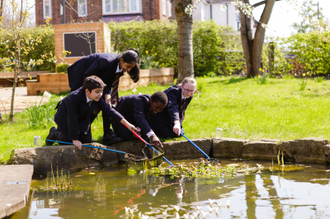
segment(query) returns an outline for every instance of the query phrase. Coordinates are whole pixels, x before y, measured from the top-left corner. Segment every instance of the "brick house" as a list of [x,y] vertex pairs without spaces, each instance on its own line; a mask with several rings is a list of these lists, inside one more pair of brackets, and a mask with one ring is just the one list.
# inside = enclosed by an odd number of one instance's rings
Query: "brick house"
[[35,11],[36,9],[36,25],[41,25],[45,23],[45,19],[48,17],[52,18],[51,23],[52,25],[76,22],[83,22],[86,17],[88,21],[99,21],[101,20],[107,23],[112,20],[118,22],[123,21],[127,21],[135,19],[140,20],[155,20],[153,19],[167,20],[172,17],[172,0],[36,0]]

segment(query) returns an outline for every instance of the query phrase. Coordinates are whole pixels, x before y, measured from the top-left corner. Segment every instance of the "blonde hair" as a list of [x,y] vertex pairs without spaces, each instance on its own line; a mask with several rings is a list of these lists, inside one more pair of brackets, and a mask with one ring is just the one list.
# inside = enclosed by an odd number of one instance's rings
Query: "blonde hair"
[[197,83],[195,79],[191,77],[186,77],[182,80],[181,84],[182,86],[187,83],[194,84],[196,87],[197,85]]

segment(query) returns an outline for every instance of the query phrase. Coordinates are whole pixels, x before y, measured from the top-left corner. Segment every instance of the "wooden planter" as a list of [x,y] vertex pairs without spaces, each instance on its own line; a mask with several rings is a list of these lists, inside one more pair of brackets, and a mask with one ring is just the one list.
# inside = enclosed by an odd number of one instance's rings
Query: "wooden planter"
[[128,74],[125,73],[123,77],[120,78],[119,89],[122,90],[135,89],[133,88],[144,86],[144,87],[153,82],[159,85],[172,84],[174,83],[174,68],[170,67],[171,68],[153,69],[141,69],[140,72],[140,78],[138,82],[136,83],[133,82]]
[[[27,91],[27,95],[37,95],[46,91],[51,93],[58,94],[62,92],[66,92],[71,90],[69,86],[68,78],[67,74],[50,73],[48,74],[37,75],[37,80],[26,80]],[[134,88],[142,86],[148,86],[151,82],[155,83],[159,85],[169,84],[173,84],[174,80],[174,68],[164,68],[160,69],[140,69],[140,79],[137,84],[133,82],[128,74],[125,73],[123,77],[120,78],[119,89],[122,90],[134,89]]]
[[46,91],[51,93],[58,94],[62,92],[66,92],[71,90],[69,86],[68,78],[67,74],[50,73],[48,74],[37,75],[37,80],[35,81],[31,80],[27,80],[26,83],[27,91],[27,95],[37,95]]

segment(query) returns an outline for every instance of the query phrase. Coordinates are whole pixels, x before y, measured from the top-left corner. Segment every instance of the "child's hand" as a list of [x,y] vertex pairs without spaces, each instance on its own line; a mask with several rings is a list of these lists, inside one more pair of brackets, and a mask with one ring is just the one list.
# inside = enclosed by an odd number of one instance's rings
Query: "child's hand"
[[150,137],[151,143],[157,146],[161,146],[159,147],[163,148],[163,146],[161,142],[158,137],[154,134],[151,136]]
[[82,143],[78,140],[72,140],[73,144],[80,150],[82,149]]
[[180,122],[174,122],[173,132],[179,136],[180,136],[181,131]]

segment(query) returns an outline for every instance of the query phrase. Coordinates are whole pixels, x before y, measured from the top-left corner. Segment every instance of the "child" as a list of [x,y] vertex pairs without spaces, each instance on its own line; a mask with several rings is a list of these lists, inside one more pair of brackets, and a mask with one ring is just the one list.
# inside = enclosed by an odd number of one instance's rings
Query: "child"
[[163,92],[168,96],[168,104],[162,112],[152,116],[150,124],[152,129],[153,129],[157,136],[164,138],[171,138],[180,136],[181,131],[183,134],[182,123],[183,119],[184,121],[185,111],[193,97],[193,94],[196,90],[197,83],[195,79],[191,77],[185,77],[180,85],[172,86]]
[[[84,81],[83,86],[72,92],[58,104],[54,120],[58,126],[58,128],[52,127],[49,132],[47,139],[71,142],[81,150],[82,146],[82,143],[87,143],[92,141],[91,130],[91,118],[94,112],[98,109],[108,116],[107,117],[124,124],[128,126],[130,130],[139,131],[133,125],[129,123],[116,111],[112,108],[109,107],[101,97],[105,86],[104,82],[98,77],[93,75],[88,77]],[[46,145],[52,145],[53,142],[46,141]]]
[[[141,133],[143,138],[147,137],[151,140],[152,144],[163,147],[157,136],[149,126],[150,116],[160,112],[164,109],[168,102],[166,94],[161,91],[157,91],[151,97],[149,94],[143,95],[134,95],[124,96],[119,99],[118,105],[115,109],[120,113],[131,123],[137,127],[141,128]],[[133,134],[122,125],[117,122],[113,122],[112,125],[117,136],[127,141],[133,137]]]
[[[106,103],[112,107],[116,106],[118,99],[118,90],[119,78],[124,75],[124,72],[127,72],[135,83],[139,80],[140,71],[139,66],[139,52],[135,49],[132,48],[120,54],[97,53],[86,56],[80,59],[73,64],[67,69],[68,73],[69,83],[71,91],[75,90],[81,87],[85,78],[91,75],[95,75],[101,78],[101,79],[106,85],[104,89],[103,96],[102,98],[104,99]],[[103,141],[104,144],[109,144],[121,141],[123,140],[117,137],[116,137],[114,133],[110,127],[110,118],[106,118],[106,114],[102,114],[103,120],[103,128],[104,132]],[[96,111],[94,116],[92,118],[93,121],[97,114]]]

